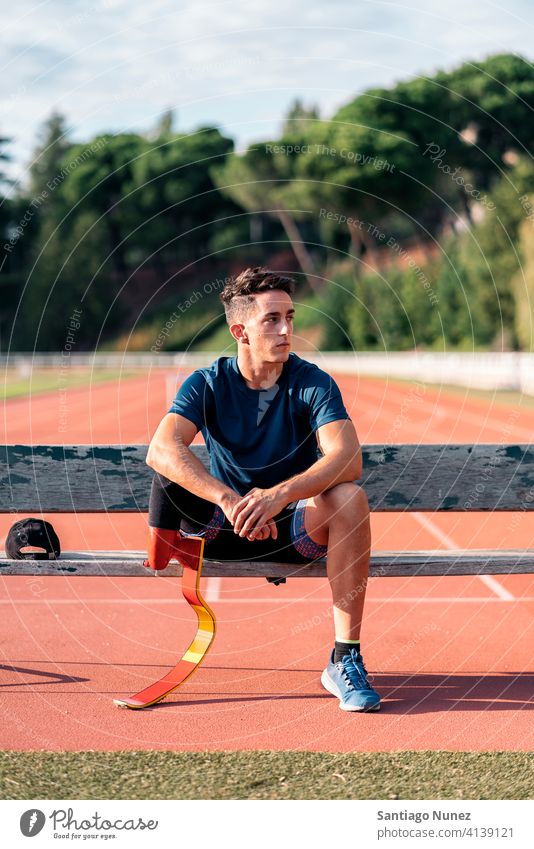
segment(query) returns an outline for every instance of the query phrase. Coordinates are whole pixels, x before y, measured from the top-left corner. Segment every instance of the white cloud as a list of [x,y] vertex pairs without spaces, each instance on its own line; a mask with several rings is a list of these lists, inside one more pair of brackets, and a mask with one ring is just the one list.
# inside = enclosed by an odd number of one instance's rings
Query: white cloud
[[65,113],[79,140],[103,131],[148,130],[164,108],[176,107],[179,127],[188,130],[197,125],[216,124],[241,142],[275,134],[288,103],[296,96],[319,104],[326,115],[367,87],[383,85],[500,51],[531,53],[528,0],[513,0],[504,8],[486,0],[449,0],[411,0],[409,7],[395,0],[333,0],[328,5],[320,0],[294,0],[290,3],[255,0],[240,4],[232,0],[176,2],[165,0],[142,3],[137,0],[51,0],[41,3],[19,0],[16,14],[3,29],[3,72],[0,76],[0,95],[4,107],[0,132],[13,137],[12,153],[19,163],[27,164],[39,125],[56,107]]

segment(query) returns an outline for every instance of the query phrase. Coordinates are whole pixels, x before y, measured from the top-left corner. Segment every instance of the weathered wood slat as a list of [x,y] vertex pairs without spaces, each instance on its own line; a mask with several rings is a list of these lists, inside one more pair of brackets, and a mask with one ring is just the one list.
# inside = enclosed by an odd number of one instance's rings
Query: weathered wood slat
[[145,463],[147,446],[70,445],[62,446],[38,446],[16,445],[2,447],[0,454],[0,511],[5,512],[137,512],[146,510],[152,473]]
[[[519,574],[534,573],[534,551],[459,550],[454,552],[429,551],[409,552],[381,552],[372,556],[370,573],[372,577],[399,577],[490,574]],[[144,552],[68,552],[57,561],[20,561],[0,559],[0,575],[37,576],[41,577],[62,575],[79,576],[152,577],[156,574],[143,567]],[[325,560],[302,566],[261,561],[231,562],[214,561],[206,559],[203,566],[203,576],[242,577],[326,577]],[[158,577],[175,577],[181,574],[181,565],[173,561]]]
[[[396,511],[534,511],[534,445],[461,445],[364,445],[364,474],[362,479],[373,511],[387,512]],[[145,465],[146,445],[108,446],[104,445],[34,446],[11,445],[0,448],[0,512],[147,512],[152,470]],[[192,449],[208,467],[208,460],[205,446],[196,446]]]

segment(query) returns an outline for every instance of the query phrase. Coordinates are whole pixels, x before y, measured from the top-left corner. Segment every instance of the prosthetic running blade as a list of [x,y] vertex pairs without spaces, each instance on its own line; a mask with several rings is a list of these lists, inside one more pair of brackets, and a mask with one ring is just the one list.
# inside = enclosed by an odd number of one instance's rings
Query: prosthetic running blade
[[[199,589],[204,545],[204,537],[181,537],[179,533],[150,528],[153,533],[152,543],[149,547],[149,560],[144,564],[157,570],[164,569],[173,552],[183,567],[181,583],[183,596],[196,613],[198,621],[197,633],[187,650],[174,668],[163,677],[130,698],[114,699],[114,703],[120,708],[141,709],[156,704],[180,686],[190,677],[203,661],[213,641],[216,630],[216,621],[213,613],[202,597]],[[160,565],[162,560],[154,555],[158,545],[161,553],[161,546],[165,549],[164,565]],[[175,534],[171,541],[170,533]]]

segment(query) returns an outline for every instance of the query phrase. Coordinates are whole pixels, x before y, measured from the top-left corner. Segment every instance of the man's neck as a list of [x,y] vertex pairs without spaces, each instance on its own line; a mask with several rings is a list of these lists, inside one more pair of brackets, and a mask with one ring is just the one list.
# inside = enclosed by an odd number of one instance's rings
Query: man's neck
[[250,389],[261,390],[267,389],[276,384],[282,373],[285,363],[283,362],[254,362],[248,352],[238,351],[237,360],[238,369]]

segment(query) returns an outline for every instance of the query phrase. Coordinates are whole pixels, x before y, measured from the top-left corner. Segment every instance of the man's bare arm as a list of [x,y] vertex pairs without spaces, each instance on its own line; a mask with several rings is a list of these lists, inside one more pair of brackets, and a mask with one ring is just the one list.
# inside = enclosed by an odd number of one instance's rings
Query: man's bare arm
[[317,437],[323,456],[306,470],[268,489],[253,489],[231,508],[230,516],[235,532],[242,536],[253,534],[256,527],[260,526],[269,518],[276,515],[290,502],[315,496],[339,483],[353,481],[359,478],[362,472],[362,464],[361,449],[354,426],[350,420],[339,420],[322,426],[317,431]]
[[149,445],[146,462],[156,472],[181,485],[189,491],[198,496],[218,505],[227,497],[237,495],[230,488],[210,474],[189,447],[199,429],[195,424],[179,414],[169,413],[161,421]]
[[[203,464],[193,453],[189,447],[198,430],[195,424],[179,414],[169,413],[162,419],[149,445],[146,461],[147,465],[170,480],[182,486],[190,492],[219,506],[231,522],[231,510],[240,499],[240,495],[207,472]],[[274,522],[266,521],[253,537],[261,540],[270,537],[277,538],[277,530]]]
[[339,483],[352,482],[362,475],[362,461],[361,448],[352,420],[338,420],[322,426],[316,432],[317,440],[323,455],[305,471],[292,477],[273,488],[279,491],[286,503],[315,496]]

